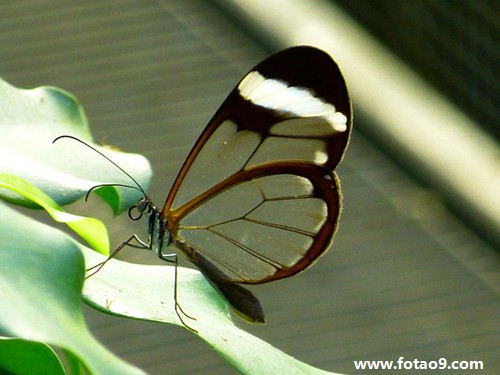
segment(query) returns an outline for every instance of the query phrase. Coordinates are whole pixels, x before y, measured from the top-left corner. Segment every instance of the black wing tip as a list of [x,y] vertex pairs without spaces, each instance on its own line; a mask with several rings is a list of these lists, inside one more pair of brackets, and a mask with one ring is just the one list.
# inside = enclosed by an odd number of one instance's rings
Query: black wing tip
[[265,316],[261,305],[258,299],[248,290],[237,284],[218,281],[212,279],[208,279],[212,284],[222,295],[230,305],[235,313],[246,322],[260,324],[265,324]]

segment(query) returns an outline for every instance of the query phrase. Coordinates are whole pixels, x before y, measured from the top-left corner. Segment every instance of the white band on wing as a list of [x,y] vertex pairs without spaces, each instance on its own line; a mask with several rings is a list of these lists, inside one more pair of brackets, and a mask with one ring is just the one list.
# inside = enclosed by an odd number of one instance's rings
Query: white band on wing
[[326,102],[320,98],[315,96],[307,88],[288,86],[284,81],[263,77],[258,71],[252,71],[242,80],[238,86],[238,91],[243,98],[259,106],[300,117],[320,117],[325,119],[332,127],[336,132],[343,132],[347,130],[347,118],[344,114],[337,112],[334,105]]

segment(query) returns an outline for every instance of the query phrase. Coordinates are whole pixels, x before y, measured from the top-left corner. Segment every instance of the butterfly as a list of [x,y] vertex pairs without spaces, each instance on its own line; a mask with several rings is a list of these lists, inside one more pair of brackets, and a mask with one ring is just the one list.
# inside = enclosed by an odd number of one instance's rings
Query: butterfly
[[292,276],[311,266],[330,246],[338,225],[341,206],[340,183],[334,170],[342,158],[349,141],[352,125],[351,103],[345,81],[337,65],[326,52],[310,46],[297,46],[275,53],[257,65],[243,77],[220,107],[201,134],[188,155],[175,180],[162,208],[158,209],[146,195],[128,211],[130,218],[137,220],[144,216],[148,217],[148,240],[143,242],[135,234],[121,245],[129,245],[134,238],[141,246],[155,251],[161,259],[171,261],[171,254],[164,252],[168,245],[174,245],[177,252],[197,267],[230,304],[235,312],[246,321],[260,323],[265,321],[263,310],[257,298],[242,285],[261,284]]

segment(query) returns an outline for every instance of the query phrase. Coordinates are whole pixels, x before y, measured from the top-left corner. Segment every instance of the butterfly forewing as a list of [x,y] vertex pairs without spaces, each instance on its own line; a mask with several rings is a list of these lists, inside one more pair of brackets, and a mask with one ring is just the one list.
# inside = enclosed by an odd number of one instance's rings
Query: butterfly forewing
[[336,228],[340,210],[340,187],[333,170],[341,159],[348,142],[351,125],[351,111],[347,89],[338,67],[326,53],[310,47],[295,47],[275,54],[257,66],[242,79],[210,122],[194,146],[180,172],[166,201],[162,214],[166,219],[171,238],[186,256],[211,278],[227,282],[260,283],[292,275],[304,269],[328,248]]

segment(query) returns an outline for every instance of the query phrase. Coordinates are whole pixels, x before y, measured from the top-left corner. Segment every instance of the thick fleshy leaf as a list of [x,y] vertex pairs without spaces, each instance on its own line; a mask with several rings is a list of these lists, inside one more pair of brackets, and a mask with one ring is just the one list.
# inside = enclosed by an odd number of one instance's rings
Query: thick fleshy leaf
[[62,232],[37,222],[13,210],[0,201],[0,215],[2,222],[0,229],[0,286],[2,301],[0,305],[0,335],[56,345],[74,354],[92,374],[143,374],[140,370],[126,363],[111,353],[96,340],[87,329],[81,309],[81,291],[85,269],[83,257],[76,242],[67,235]]
[[[62,135],[71,135],[87,143],[107,156],[121,166],[126,166],[127,171],[147,190],[152,173],[148,162],[142,155],[122,153],[110,147],[102,147],[93,143],[84,110],[73,95],[54,87],[41,87],[29,90],[19,89],[0,79],[0,173],[8,173],[17,175],[31,182],[61,205],[70,203],[82,197],[94,186],[105,183],[119,183],[131,185],[132,181],[122,172],[103,157],[82,144],[70,139],[62,139],[53,144],[55,138]],[[141,195],[137,190],[126,188],[109,188],[102,188],[111,192],[100,194],[111,206],[115,213],[119,213],[137,201]],[[10,191],[0,190],[0,196],[17,204],[31,206],[31,201]]]
[[[333,374],[303,363],[256,337],[236,327],[230,318],[226,302],[211,286],[205,278],[197,271],[178,267],[177,286],[177,297],[184,323],[230,363],[239,371],[244,374]],[[83,292],[84,298],[88,304],[110,314],[164,323],[171,323],[184,326],[175,312],[174,294],[174,266],[151,266],[134,264],[112,259],[106,263],[102,269],[87,280]],[[106,257],[82,247],[86,261],[89,266],[102,262]]]
[[106,255],[109,254],[109,241],[106,228],[102,222],[94,218],[83,217],[67,213],[47,195],[30,183],[14,175],[0,174],[0,187],[8,189],[21,195],[45,209],[55,221],[65,223],[91,245],[96,250]]

